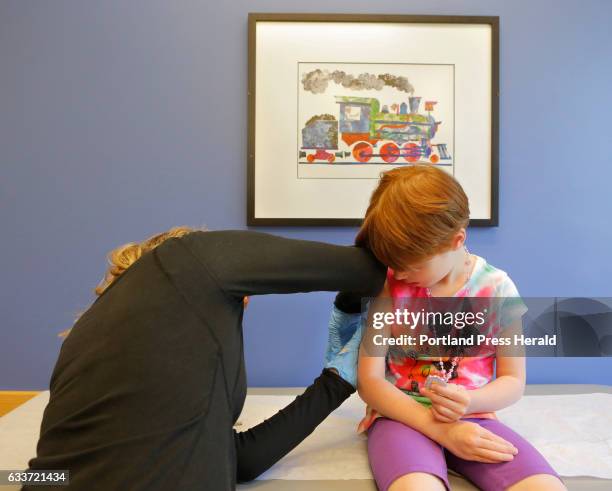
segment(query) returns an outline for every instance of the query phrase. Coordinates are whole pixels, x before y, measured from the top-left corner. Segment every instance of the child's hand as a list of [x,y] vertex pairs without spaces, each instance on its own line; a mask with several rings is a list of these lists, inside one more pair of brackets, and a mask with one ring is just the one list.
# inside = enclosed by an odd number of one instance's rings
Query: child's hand
[[461,421],[450,425],[448,429],[440,442],[445,448],[458,457],[466,460],[490,463],[496,463],[513,460],[514,456],[518,453],[518,449],[511,443],[476,423],[465,421]]
[[245,309],[248,305],[249,301],[249,297],[248,296],[244,296],[246,297],[243,297],[243,305]]
[[432,404],[431,409],[435,419],[441,422],[451,423],[458,420],[468,412],[468,408],[471,401],[471,397],[468,391],[461,385],[450,383],[445,386],[437,383],[433,383],[430,389],[421,388],[419,392],[430,399]]

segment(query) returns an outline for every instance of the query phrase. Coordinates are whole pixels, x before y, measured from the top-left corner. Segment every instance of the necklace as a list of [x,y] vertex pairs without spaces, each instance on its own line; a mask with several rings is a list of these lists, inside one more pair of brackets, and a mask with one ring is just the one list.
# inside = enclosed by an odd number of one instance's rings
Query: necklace
[[[458,366],[459,360],[458,356],[453,357],[451,361],[451,366],[448,372],[445,367],[441,355],[439,357],[439,370],[442,375],[441,377],[437,375],[428,375],[425,381],[425,388],[429,389],[434,382],[439,383],[444,386],[451,379],[453,372]],[[471,260],[471,256],[466,246],[464,244],[464,248],[466,255],[465,265],[467,268],[466,281],[465,279],[464,288],[471,278],[473,268],[470,267]],[[432,298],[431,288],[426,287],[426,294],[428,298]],[[436,327],[435,329],[435,323],[432,327],[436,338],[438,337]]]
[[[464,245],[464,249],[466,254],[466,259],[464,264],[467,268],[466,273],[466,277],[465,281],[464,286],[468,283],[471,277],[472,273],[472,268],[470,268],[471,259],[471,255],[468,250],[467,246]],[[431,288],[427,287],[425,289],[427,297],[431,298],[432,296]]]

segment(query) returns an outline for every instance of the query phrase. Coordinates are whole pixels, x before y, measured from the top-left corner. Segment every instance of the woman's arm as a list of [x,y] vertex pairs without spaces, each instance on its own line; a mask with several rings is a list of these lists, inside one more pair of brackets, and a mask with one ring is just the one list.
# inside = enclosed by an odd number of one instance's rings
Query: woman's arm
[[305,439],[323,420],[346,400],[355,390],[350,384],[328,369],[324,369],[322,373],[305,391],[287,406],[254,427],[242,432],[234,432],[234,436],[237,459],[237,481],[244,482],[252,480],[268,469]]
[[364,297],[377,295],[383,285],[386,269],[368,250],[352,246],[342,246],[312,241],[290,239],[259,232],[234,230],[224,231],[193,232],[179,239],[217,280],[220,286],[227,294],[241,298],[249,295],[319,291],[351,291]]

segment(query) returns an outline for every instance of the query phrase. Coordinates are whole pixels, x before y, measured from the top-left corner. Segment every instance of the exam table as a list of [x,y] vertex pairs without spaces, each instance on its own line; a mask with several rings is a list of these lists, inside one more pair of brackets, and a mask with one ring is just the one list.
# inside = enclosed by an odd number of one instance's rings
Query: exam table
[[[359,478],[355,479],[339,470],[333,478],[317,479],[316,458],[317,438],[324,434],[323,425],[333,424],[335,414],[343,410],[342,405],[330,418],[291,453],[253,482],[237,485],[239,490],[278,491],[376,491],[376,486],[369,473],[365,451],[365,442],[356,439],[350,430],[344,430],[344,442],[339,442],[337,455],[343,455],[342,445],[350,445],[360,458]],[[27,467],[27,462],[34,453],[43,410],[48,399],[48,391],[42,393],[0,418],[0,469],[17,469]],[[265,416],[271,416],[276,411],[269,408],[280,407],[294,396],[303,392],[304,388],[249,388],[245,408],[237,423],[236,430],[246,429]],[[525,395],[553,395],[592,394],[612,398],[612,387],[599,385],[527,385]],[[565,484],[570,491],[595,491],[612,490],[612,480],[586,476],[573,476],[567,477],[562,475]],[[468,481],[450,471],[449,478],[452,489],[459,491],[477,490]],[[318,447],[329,452],[334,443],[320,438]],[[0,486],[0,490],[17,491],[19,486]],[[259,401],[259,415],[249,416],[249,412],[256,413],[255,401]],[[612,438],[608,442],[612,467]],[[352,405],[360,403],[354,394]],[[292,467],[283,474],[285,467]],[[308,469],[313,461],[312,472]],[[278,475],[286,477],[278,479]],[[351,418],[357,413],[351,413]],[[269,406],[262,405],[262,401]]]

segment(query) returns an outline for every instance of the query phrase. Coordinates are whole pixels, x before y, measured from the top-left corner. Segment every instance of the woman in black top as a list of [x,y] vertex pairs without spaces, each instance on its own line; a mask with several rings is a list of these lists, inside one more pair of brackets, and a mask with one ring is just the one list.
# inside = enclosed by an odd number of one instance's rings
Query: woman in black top
[[246,392],[242,326],[244,296],[315,291],[351,291],[363,297],[376,295],[384,283],[385,269],[366,249],[284,238],[251,231],[190,231],[184,235],[166,240],[161,236],[124,272],[110,271],[110,280],[92,306],[78,319],[62,346],[50,383],[50,401],[44,413],[36,456],[28,462],[31,470],[69,469],[71,490],[233,490],[237,481],[252,480],[301,442],[324,418],[354,392],[354,387],[327,368],[302,395],[274,416],[248,431],[238,433],[232,428],[243,408]]

